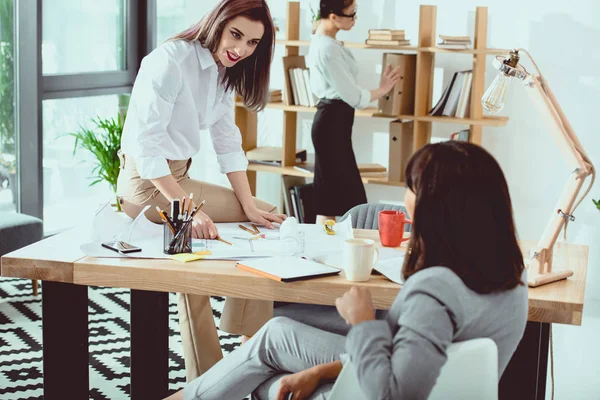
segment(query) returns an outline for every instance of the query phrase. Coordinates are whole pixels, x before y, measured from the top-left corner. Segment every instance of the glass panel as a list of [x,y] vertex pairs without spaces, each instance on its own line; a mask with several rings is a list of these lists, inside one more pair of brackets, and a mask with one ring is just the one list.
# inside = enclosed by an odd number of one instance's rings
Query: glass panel
[[126,68],[125,34],[125,0],[104,0],[100,1],[82,0],[43,0],[42,11],[43,23],[42,58],[44,75],[100,72],[122,70]]
[[15,85],[14,74],[15,70],[14,53],[14,0],[0,0],[0,211],[15,211],[17,200],[16,140],[15,123]]
[[188,0],[157,0],[157,44],[160,44],[172,36],[184,30],[193,24],[197,22],[208,12],[214,7],[216,2]]
[[97,184],[91,185],[99,176],[93,171],[96,158],[90,151],[80,148],[74,153],[75,138],[69,134],[79,132],[83,129],[94,129],[97,133],[101,132],[92,120],[97,119],[116,119],[126,112],[130,95],[110,95],[69,99],[56,99],[43,101],[43,132],[44,228],[47,235],[76,225],[90,218],[99,204],[115,199],[113,190],[107,182],[103,180]]

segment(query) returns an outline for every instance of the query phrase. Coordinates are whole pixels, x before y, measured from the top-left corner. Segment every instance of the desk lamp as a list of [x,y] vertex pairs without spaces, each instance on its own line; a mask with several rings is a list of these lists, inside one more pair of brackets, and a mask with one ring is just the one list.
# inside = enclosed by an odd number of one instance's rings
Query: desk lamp
[[[528,286],[535,287],[567,278],[574,273],[570,270],[552,270],[553,247],[563,227],[566,241],[566,231],[568,223],[575,220],[574,211],[588,193],[595,179],[595,170],[593,165],[546,82],[529,53],[523,49],[512,49],[506,57],[498,56],[494,58],[493,65],[499,72],[497,76],[484,94],[481,100],[484,109],[492,113],[498,113],[503,109],[510,80],[516,79],[521,81],[527,92],[545,119],[558,147],[563,151],[569,165],[573,168],[560,198],[536,247],[531,251],[528,275]],[[519,62],[520,58],[519,51],[527,55],[536,70],[536,74],[530,74]],[[590,185],[581,198],[577,199],[578,194],[585,180],[591,175]]]

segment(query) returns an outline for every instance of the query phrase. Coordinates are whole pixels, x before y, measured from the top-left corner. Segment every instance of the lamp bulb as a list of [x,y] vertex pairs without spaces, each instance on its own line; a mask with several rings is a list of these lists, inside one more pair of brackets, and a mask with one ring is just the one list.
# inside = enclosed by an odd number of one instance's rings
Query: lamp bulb
[[500,72],[486,91],[481,100],[482,105],[485,110],[491,113],[499,113],[504,108],[506,97],[510,83],[511,77],[501,72]]

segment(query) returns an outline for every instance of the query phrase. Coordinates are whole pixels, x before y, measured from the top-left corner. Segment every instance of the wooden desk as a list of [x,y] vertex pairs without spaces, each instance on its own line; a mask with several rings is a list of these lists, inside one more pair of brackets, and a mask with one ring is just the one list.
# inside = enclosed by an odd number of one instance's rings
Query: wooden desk
[[[85,397],[88,391],[87,316],[87,286],[105,286],[131,289],[131,398],[158,398],[166,393],[168,364],[168,292],[228,296],[294,302],[333,305],[336,299],[352,286],[360,286],[370,288],[376,308],[387,309],[391,304],[401,287],[380,276],[373,276],[369,282],[357,283],[345,281],[344,275],[282,284],[236,268],[233,261],[206,261],[187,263],[163,260],[146,260],[119,258],[88,258],[78,249],[85,236],[81,231],[72,230],[21,249],[2,257],[1,276],[43,280],[44,393],[47,400],[63,397],[66,387],[74,398]],[[555,268],[571,268],[575,274],[569,279],[529,290],[529,321],[524,337],[500,382],[500,398],[544,399],[550,323],[581,325],[587,263],[587,246],[559,245],[555,257]],[[377,231],[356,230],[356,236],[378,240]],[[521,244],[525,255],[535,243],[524,240]]]

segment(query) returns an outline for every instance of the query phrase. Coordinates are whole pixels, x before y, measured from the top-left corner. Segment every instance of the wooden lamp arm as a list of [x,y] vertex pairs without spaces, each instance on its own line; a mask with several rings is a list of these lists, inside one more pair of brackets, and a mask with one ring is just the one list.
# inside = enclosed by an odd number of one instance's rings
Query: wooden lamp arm
[[[561,229],[565,228],[565,239],[567,223],[574,220],[573,214],[576,208],[588,193],[595,179],[595,169],[574,131],[557,101],[538,69],[538,74],[529,76],[523,80],[528,94],[548,124],[548,128],[560,150],[561,149],[569,164],[573,169],[569,178],[536,248],[533,252],[528,275],[528,286],[538,286],[571,276],[572,271],[552,271],[552,251]],[[581,198],[577,198],[585,180],[590,174],[592,178],[589,186]],[[520,49],[518,51],[526,54],[536,68],[535,63],[527,51]]]

